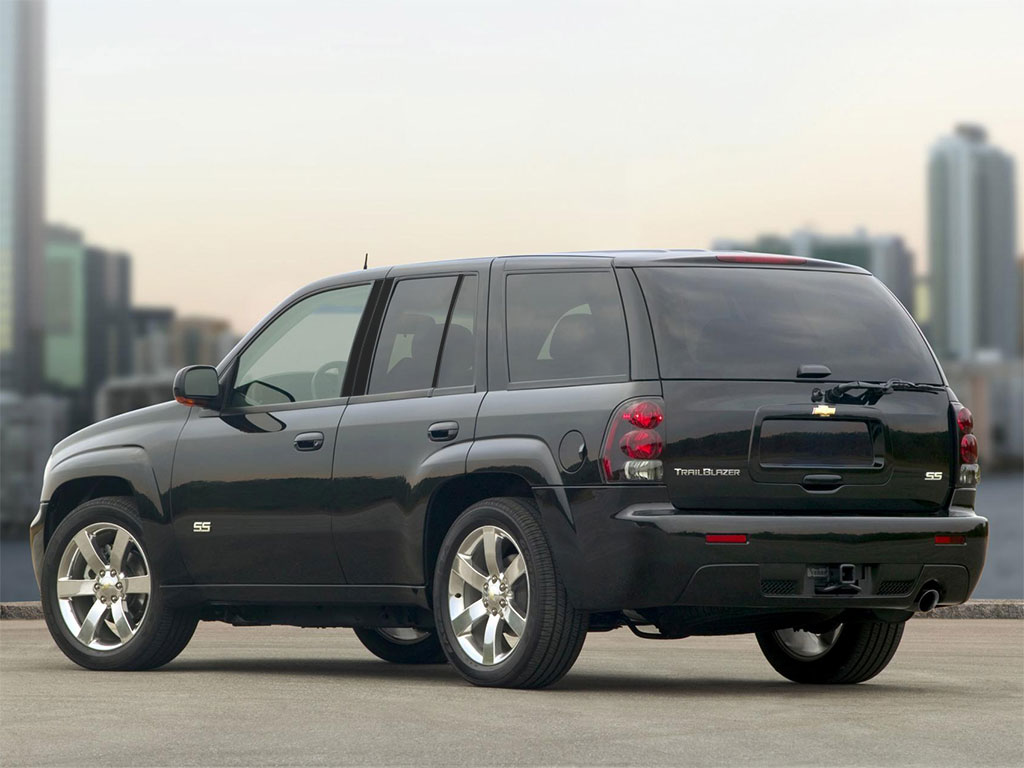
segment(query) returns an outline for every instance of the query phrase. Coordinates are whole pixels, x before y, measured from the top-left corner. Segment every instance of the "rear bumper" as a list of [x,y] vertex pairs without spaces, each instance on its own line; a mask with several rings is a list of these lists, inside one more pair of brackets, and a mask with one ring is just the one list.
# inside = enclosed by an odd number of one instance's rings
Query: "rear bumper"
[[[912,610],[926,585],[938,588],[941,605],[966,602],[981,576],[987,548],[988,521],[969,510],[953,508],[948,516],[936,517],[731,515],[683,513],[664,501],[636,501],[637,491],[613,488],[565,489],[562,505],[568,502],[570,520],[559,507],[558,494],[537,493],[557,563],[576,606],[589,611],[608,611],[680,605],[794,610],[879,609]],[[835,594],[821,591],[832,582],[809,571],[844,564],[855,566],[856,584]],[[707,534],[745,534],[747,543],[707,543]],[[936,535],[964,536],[964,544],[936,544]],[[632,504],[622,504],[627,493]]]

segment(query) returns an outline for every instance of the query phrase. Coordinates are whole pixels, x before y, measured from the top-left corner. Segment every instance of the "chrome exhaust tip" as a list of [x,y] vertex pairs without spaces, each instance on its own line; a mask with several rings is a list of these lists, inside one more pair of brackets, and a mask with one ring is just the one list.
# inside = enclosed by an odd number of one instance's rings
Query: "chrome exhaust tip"
[[939,602],[940,596],[939,592],[933,588],[922,590],[917,602],[918,610],[925,613],[929,612],[935,608]]

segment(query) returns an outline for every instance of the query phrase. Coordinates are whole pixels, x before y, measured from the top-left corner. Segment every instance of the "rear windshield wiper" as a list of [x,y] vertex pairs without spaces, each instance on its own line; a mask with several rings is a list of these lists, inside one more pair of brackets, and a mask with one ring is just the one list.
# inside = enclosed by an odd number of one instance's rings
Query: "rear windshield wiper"
[[[884,395],[896,391],[911,391],[944,392],[946,387],[939,385],[925,384],[912,382],[900,379],[891,379],[884,382],[873,382],[855,381],[838,384],[823,392],[816,388],[812,394],[812,400],[816,402],[822,399],[829,403],[868,404],[874,403]],[[854,396],[847,393],[856,390],[863,390],[862,394]]]

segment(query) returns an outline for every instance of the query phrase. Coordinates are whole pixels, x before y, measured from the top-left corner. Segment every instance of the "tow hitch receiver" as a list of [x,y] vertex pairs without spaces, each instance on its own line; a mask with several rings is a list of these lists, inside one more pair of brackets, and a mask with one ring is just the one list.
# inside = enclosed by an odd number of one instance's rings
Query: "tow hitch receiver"
[[860,593],[862,589],[860,583],[861,568],[853,564],[846,563],[835,565],[826,565],[808,566],[807,571],[807,577],[814,580],[814,590],[816,594],[842,595],[847,594],[851,595]]

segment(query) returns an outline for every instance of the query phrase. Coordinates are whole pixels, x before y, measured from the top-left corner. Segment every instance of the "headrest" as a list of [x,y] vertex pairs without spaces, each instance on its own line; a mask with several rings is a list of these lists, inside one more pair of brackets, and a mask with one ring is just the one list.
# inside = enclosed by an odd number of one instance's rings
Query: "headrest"
[[559,322],[552,335],[549,349],[552,359],[556,360],[580,355],[582,350],[589,350],[595,347],[599,341],[597,337],[595,317],[588,314],[577,314],[564,316]]

